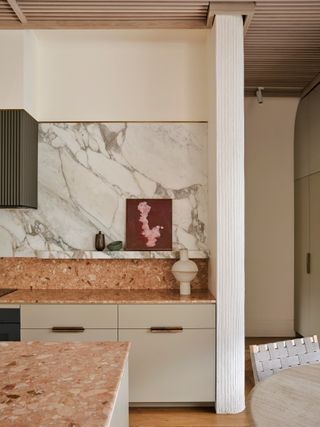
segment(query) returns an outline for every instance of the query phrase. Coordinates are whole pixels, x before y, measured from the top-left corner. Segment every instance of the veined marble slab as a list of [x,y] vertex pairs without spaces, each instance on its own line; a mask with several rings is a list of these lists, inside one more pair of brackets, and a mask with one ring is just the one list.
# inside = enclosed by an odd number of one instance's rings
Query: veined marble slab
[[[38,258],[49,259],[179,259],[179,251],[84,251],[76,250],[74,251],[36,251],[36,255]],[[189,258],[194,259],[204,259],[208,258],[208,253],[204,251],[189,251]]]
[[125,199],[130,198],[173,198],[173,251],[183,247],[196,251],[207,251],[207,125],[202,123],[44,123],[39,125],[39,202],[37,210],[0,210],[0,256],[36,256],[37,251],[44,251],[56,254],[94,251],[94,236],[99,229],[105,234],[107,243],[118,240],[125,241]]

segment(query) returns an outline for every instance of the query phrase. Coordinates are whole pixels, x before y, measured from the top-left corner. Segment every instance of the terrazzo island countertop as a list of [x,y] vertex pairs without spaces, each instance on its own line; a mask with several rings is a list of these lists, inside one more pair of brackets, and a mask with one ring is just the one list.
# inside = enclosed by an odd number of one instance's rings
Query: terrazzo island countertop
[[194,303],[196,304],[207,303],[215,303],[215,297],[207,290],[196,290],[192,291],[190,296],[180,296],[179,290],[129,290],[97,289],[93,290],[87,289],[39,289],[27,290],[21,289],[0,298],[0,304],[12,303],[13,304],[30,304],[34,303],[51,304],[109,304],[186,304]]
[[0,427],[47,427],[51,426],[58,427],[100,427],[109,425],[118,390],[129,352],[130,343],[100,342],[92,342],[88,343],[72,342],[55,343],[51,342],[0,342]]

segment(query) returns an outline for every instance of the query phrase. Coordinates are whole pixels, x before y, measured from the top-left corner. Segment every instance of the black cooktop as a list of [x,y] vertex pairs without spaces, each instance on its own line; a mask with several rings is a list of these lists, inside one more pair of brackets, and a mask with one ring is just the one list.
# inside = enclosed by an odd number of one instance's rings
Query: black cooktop
[[8,288],[3,288],[1,289],[0,290],[0,297],[1,297],[5,295],[9,294],[16,291],[18,289]]

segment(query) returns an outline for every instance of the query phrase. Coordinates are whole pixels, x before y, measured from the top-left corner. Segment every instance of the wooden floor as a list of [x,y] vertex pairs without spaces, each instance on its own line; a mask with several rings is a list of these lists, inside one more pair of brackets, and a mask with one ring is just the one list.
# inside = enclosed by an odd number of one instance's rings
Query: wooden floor
[[[246,411],[235,415],[216,415],[211,408],[132,408],[130,411],[130,427],[250,427],[248,416]],[[258,344],[282,340],[282,338],[250,338],[246,340],[245,365],[246,387],[246,398],[254,384],[253,376],[251,366],[249,348],[249,344]]]
[[130,411],[130,427],[248,427],[250,426],[246,412],[235,415],[220,415],[214,414],[211,410],[204,408],[166,408],[155,408],[153,409],[149,408],[139,409],[135,408]]

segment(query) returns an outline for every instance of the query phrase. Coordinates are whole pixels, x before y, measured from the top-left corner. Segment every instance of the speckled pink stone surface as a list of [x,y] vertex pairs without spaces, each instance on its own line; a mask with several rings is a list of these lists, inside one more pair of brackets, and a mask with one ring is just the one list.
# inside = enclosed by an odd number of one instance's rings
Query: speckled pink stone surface
[[13,293],[1,297],[0,302],[16,304],[23,303],[49,303],[92,304],[157,304],[184,303],[188,304],[193,303],[214,303],[216,298],[207,290],[193,290],[190,296],[181,296],[177,290],[99,290],[77,289],[38,290],[19,290]]
[[31,342],[1,342],[0,347],[0,427],[97,427],[108,426],[129,349],[129,343],[99,342],[90,343],[68,342],[61,343]]
[[[170,271],[175,260],[165,259],[156,259],[128,260],[124,259],[114,260],[81,260],[20,258],[0,258],[0,288],[39,289],[138,289],[179,289],[179,285]],[[195,260],[199,269],[197,276],[192,282],[192,289],[208,289],[208,259],[202,259]]]

